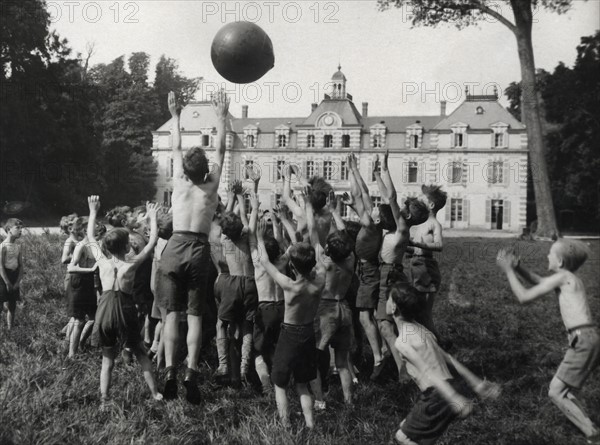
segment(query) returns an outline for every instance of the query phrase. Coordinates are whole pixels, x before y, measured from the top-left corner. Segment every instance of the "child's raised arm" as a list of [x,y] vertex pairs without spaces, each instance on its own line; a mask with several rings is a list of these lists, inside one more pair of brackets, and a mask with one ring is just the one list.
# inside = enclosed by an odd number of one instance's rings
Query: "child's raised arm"
[[180,117],[177,108],[175,93],[171,91],[168,95],[168,108],[172,116],[173,121],[172,136],[172,145],[173,167],[173,174],[174,178],[181,178],[183,174],[183,156],[181,143],[180,126]]
[[158,232],[157,213],[161,206],[157,204],[153,203],[147,202],[146,207],[146,214],[150,221],[150,234],[148,242],[142,251],[137,255],[133,259],[133,263],[139,264],[149,257],[154,251],[158,238]]
[[212,101],[213,109],[218,118],[217,127],[217,131],[215,157],[215,161],[210,173],[209,173],[207,182],[213,185],[214,193],[218,190],[226,149],[226,121],[230,104],[230,100],[224,90],[219,90],[213,98]]
[[564,284],[565,277],[560,273],[556,273],[548,277],[541,278],[537,284],[529,289],[525,288],[519,280],[513,267],[515,259],[514,254],[505,249],[501,249],[498,253],[497,260],[497,264],[506,274],[511,288],[520,303],[527,303],[558,288]]
[[98,195],[93,195],[88,197],[89,216],[87,230],[87,235],[88,245],[93,256],[97,263],[101,259],[105,257],[99,244],[95,237],[95,226],[96,222],[97,214],[100,208],[100,199]]
[[[79,242],[76,246],[74,251],[70,262],[67,267],[68,272],[73,273],[89,273],[95,271],[97,266],[95,265],[91,268],[84,268],[79,266],[79,260],[80,262],[82,252],[85,247],[84,242]],[[94,245],[98,245],[96,241],[93,241]],[[90,245],[90,249],[94,248]]]
[[373,204],[369,192],[368,188],[358,168],[356,156],[352,153],[348,156],[349,162],[349,167],[358,186],[359,197],[361,197],[363,206],[363,213],[367,213],[370,217],[373,207]]
[[[288,235],[291,244],[297,243],[297,230],[294,226],[292,221],[290,219],[288,213],[288,208],[284,204],[280,204],[278,211],[278,216],[280,220]],[[287,249],[287,246],[281,246],[282,248]]]
[[257,249],[257,241],[256,234],[257,228],[258,212],[260,204],[258,200],[256,192],[252,190],[250,199],[251,209],[250,218],[248,226],[249,242],[252,256],[254,256]]
[[290,278],[280,272],[269,260],[264,240],[264,236],[266,232],[266,221],[261,220],[258,225],[257,231],[258,251],[259,258],[258,259],[269,275],[283,290],[290,290],[294,283]]
[[296,166],[290,165],[289,169],[286,170],[284,177],[284,183],[282,196],[281,200],[283,204],[287,206],[292,212],[296,219],[299,223],[305,219],[304,211],[300,205],[294,200],[292,196],[291,185],[291,176],[293,172],[297,179],[300,179],[300,176]]
[[333,217],[336,227],[338,231],[344,231],[346,227],[344,221],[341,216],[338,201],[336,196],[333,190],[331,190],[327,199],[327,205]]

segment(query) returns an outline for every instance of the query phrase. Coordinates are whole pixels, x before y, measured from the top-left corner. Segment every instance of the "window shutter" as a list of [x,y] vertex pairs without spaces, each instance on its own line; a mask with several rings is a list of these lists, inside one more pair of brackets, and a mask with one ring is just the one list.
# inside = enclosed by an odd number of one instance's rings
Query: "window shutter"
[[493,162],[489,161],[487,165],[487,175],[486,182],[489,184],[493,183]]
[[452,200],[450,199],[448,199],[446,204],[445,207],[445,219],[446,221],[450,221],[451,217],[451,204]]
[[404,183],[408,183],[408,171],[409,163],[407,162],[403,162],[402,165],[402,182]]
[[510,214],[511,212],[511,208],[510,201],[506,200],[504,200],[503,205],[503,224],[510,226],[511,217]]
[[465,199],[463,199],[463,221],[469,224],[470,208],[470,201]]
[[507,161],[503,161],[502,165],[503,171],[503,183],[506,187],[507,186],[510,184],[510,173],[509,162]]
[[491,201],[492,200],[488,199],[486,201],[486,216],[485,221],[486,223],[490,223],[491,221],[491,210],[492,212],[491,205]]
[[271,193],[271,203],[270,208],[271,210],[275,209],[277,203],[276,200],[277,198],[275,193]]
[[461,182],[464,187],[468,186],[467,185],[468,172],[467,167],[467,163],[462,161],[461,162],[461,168],[462,166],[461,173]]

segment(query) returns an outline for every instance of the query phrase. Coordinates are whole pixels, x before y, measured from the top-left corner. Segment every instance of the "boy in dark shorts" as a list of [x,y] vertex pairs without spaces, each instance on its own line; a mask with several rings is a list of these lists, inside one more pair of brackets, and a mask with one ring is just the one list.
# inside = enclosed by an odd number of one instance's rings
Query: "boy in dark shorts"
[[147,211],[151,224],[150,240],[143,250],[136,256],[127,256],[130,249],[129,232],[123,228],[115,228],[108,232],[103,240],[103,247],[110,254],[110,258],[106,257],[94,235],[95,221],[100,205],[99,196],[89,196],[88,201],[90,212],[87,234],[90,249],[93,253],[99,270],[103,290],[95,320],[94,334],[102,348],[102,367],[100,381],[102,408],[105,408],[108,400],[117,343],[121,343],[132,350],[141,366],[147,384],[155,400],[162,400],[162,395],[158,392],[152,369],[152,364],[144,349],[135,305],[132,294],[134,277],[137,267],[152,254],[158,238],[158,233],[156,217],[158,205],[147,203]]
[[[260,254],[260,261],[267,272],[283,290],[285,305],[284,321],[274,355],[271,378],[275,386],[275,395],[280,419],[284,425],[289,426],[289,409],[286,388],[293,373],[307,428],[314,429],[313,402],[307,384],[317,376],[317,352],[315,340],[314,321],[321,294],[325,284],[325,274],[324,265],[316,260],[314,245],[319,243],[318,237],[310,237],[313,245],[304,242],[293,244],[288,250],[290,261],[290,267],[296,278],[292,279],[281,273],[269,260],[268,255]],[[266,221],[260,221],[257,235],[259,252],[266,252],[265,240]]]
[[[551,247],[548,257],[548,269],[554,273],[547,277],[542,277],[524,268],[512,251],[500,250],[496,262],[506,274],[511,288],[520,303],[528,303],[555,290],[558,297],[561,316],[568,334],[569,347],[564,358],[550,384],[548,395],[552,401],[565,415],[573,423],[584,433],[589,443],[600,444],[600,428],[590,419],[576,395],[587,379],[600,364],[600,333],[591,313],[584,284],[574,273],[583,265],[589,255],[589,248],[581,241],[559,238]],[[528,289],[524,287],[518,279],[517,274],[534,286]]]
[[[416,322],[415,318],[422,304],[421,297],[418,292],[407,283],[398,283],[391,287],[386,304],[386,311],[395,321],[399,334],[394,346],[402,356],[409,374],[418,386],[421,392],[415,404],[396,432],[394,438],[396,444],[409,445],[433,445],[454,420],[470,416],[472,409],[471,403],[462,393],[466,383],[482,398],[496,399],[500,393],[500,386],[480,379],[454,358],[443,351],[437,343],[435,336],[423,326]],[[453,377],[450,370],[452,368],[463,378],[465,382],[457,381]]]
[[[349,353],[354,346],[354,333],[352,315],[346,296],[350,287],[354,273],[355,259],[353,252],[353,243],[350,237],[345,231],[345,224],[341,217],[333,191],[331,191],[327,203],[336,225],[337,232],[328,234],[324,250],[319,244],[315,245],[316,254],[320,263],[324,265],[326,283],[319,304],[315,326],[320,365],[317,377],[310,385],[315,396],[315,410],[322,410],[326,407],[323,395],[321,379],[326,378],[329,365],[328,350],[329,346],[333,346],[336,367],[340,377],[345,404],[352,405],[352,378],[348,361]],[[307,226],[312,238],[317,237],[313,210],[311,202],[307,200],[306,207]]]
[[23,263],[21,246],[14,242],[21,237],[23,224],[19,219],[13,218],[9,218],[4,227],[8,236],[0,245],[0,309],[2,305],[7,312],[7,329],[11,330],[14,323],[17,302],[20,298],[20,285],[23,275]]
[[166,379],[164,393],[166,399],[173,399],[177,397],[177,371],[175,365],[176,352],[179,341],[179,318],[176,312],[187,310],[188,326],[187,342],[188,350],[188,368],[185,373],[184,384],[186,391],[186,399],[191,403],[200,404],[200,394],[197,384],[199,355],[202,344],[202,317],[207,307],[208,279],[210,256],[210,247],[208,240],[212,220],[218,204],[218,190],[226,147],[226,120],[228,115],[229,101],[224,91],[219,91],[213,98],[213,108],[217,121],[217,130],[215,156],[214,162],[210,171],[206,154],[201,147],[191,147],[184,155],[181,147],[180,120],[174,93],[169,92],[168,105],[172,116],[173,130],[173,193],[172,197],[173,233],[162,255],[160,265],[160,288],[156,290],[165,296],[167,313],[166,321],[163,331],[165,342]]
[[432,185],[422,185],[422,199],[429,209],[429,218],[422,224],[411,227],[409,246],[414,248],[413,253],[407,253],[408,267],[406,272],[409,281],[415,289],[422,293],[424,300],[423,308],[417,320],[437,336],[439,344],[444,344],[435,328],[432,316],[432,312],[435,296],[440,287],[441,277],[438,264],[434,256],[434,252],[441,252],[443,247],[442,227],[437,218],[438,211],[446,205],[447,193],[442,190],[440,186]]

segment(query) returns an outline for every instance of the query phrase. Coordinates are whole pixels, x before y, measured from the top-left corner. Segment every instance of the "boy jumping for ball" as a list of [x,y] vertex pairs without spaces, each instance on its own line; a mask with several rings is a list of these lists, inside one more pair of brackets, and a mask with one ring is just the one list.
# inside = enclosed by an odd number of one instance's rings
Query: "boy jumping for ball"
[[161,257],[160,272],[161,276],[159,293],[165,296],[166,300],[167,317],[163,331],[165,342],[166,379],[164,393],[165,399],[173,399],[177,397],[177,371],[175,365],[175,359],[179,337],[179,321],[177,311],[187,310],[188,318],[187,344],[188,348],[188,368],[185,374],[184,384],[188,402],[195,404],[200,404],[200,394],[197,384],[199,355],[202,342],[202,317],[207,307],[208,276],[210,257],[210,247],[208,239],[214,214],[218,204],[218,190],[226,147],[225,135],[229,101],[224,91],[219,91],[213,99],[213,108],[217,118],[217,132],[214,164],[210,170],[206,154],[201,147],[192,147],[184,155],[181,147],[180,120],[174,93],[169,93],[168,104],[172,116],[173,128],[173,193],[172,197],[173,233]]
[[[582,404],[575,395],[600,362],[600,337],[598,326],[593,320],[583,282],[574,274],[587,259],[589,250],[585,244],[577,240],[558,239],[552,246],[548,255],[548,269],[554,273],[547,277],[542,277],[524,268],[514,253],[503,249],[498,252],[497,262],[508,278],[510,286],[520,303],[528,303],[554,290],[558,296],[561,315],[568,334],[569,347],[564,358],[550,384],[548,395],[553,402],[586,436],[589,443],[600,443],[600,430],[585,412]],[[519,280],[517,274],[534,286],[526,289]]]
[[279,415],[284,425],[289,426],[289,412],[286,388],[293,373],[307,428],[313,429],[314,425],[312,398],[307,384],[317,376],[317,352],[315,339],[314,322],[321,294],[325,285],[325,275],[324,266],[320,261],[320,256],[316,259],[314,245],[319,243],[318,237],[312,237],[311,241],[312,245],[304,242],[293,244],[288,250],[290,261],[290,267],[296,278],[292,279],[283,274],[269,260],[265,244],[266,220],[259,223],[257,234],[260,261],[266,271],[283,290],[285,304],[284,319],[275,352],[271,377],[275,387],[275,394]]
[[403,445],[432,445],[455,419],[468,417],[472,410],[471,402],[463,395],[464,383],[453,379],[450,369],[454,369],[481,398],[497,398],[500,393],[500,387],[479,378],[453,357],[442,350],[431,332],[414,320],[422,306],[422,299],[418,292],[407,283],[396,283],[389,291],[386,303],[386,313],[394,318],[399,334],[394,344],[406,363],[407,372],[413,379],[421,391],[416,403],[401,424],[394,437],[395,443]]

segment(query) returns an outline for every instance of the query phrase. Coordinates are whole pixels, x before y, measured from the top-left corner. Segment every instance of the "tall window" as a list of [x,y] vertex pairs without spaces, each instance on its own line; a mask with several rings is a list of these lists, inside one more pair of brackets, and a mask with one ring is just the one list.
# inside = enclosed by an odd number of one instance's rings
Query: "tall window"
[[350,146],[350,135],[343,135],[342,138],[342,147],[345,148],[349,148]]
[[382,203],[381,197],[377,196],[372,196],[371,198],[373,205],[373,207],[379,207]]
[[412,135],[411,138],[411,148],[415,149],[418,148],[419,140],[419,136],[417,135]]
[[501,161],[493,161],[489,166],[489,175],[488,182],[492,184],[498,184],[503,183],[503,171],[504,163]]
[[324,169],[323,173],[323,177],[327,180],[332,180],[333,178],[333,162],[331,161],[324,161],[323,167]]
[[174,166],[173,162],[173,158],[169,158],[168,162],[167,171],[167,177],[171,178],[172,177],[173,177]]
[[163,196],[163,205],[166,207],[171,207],[172,199],[172,193],[174,192],[166,190],[168,191],[164,191]]
[[210,136],[208,135],[202,135],[202,146],[204,147],[208,147],[210,144]]
[[460,162],[451,162],[449,169],[449,182],[454,184],[459,183],[461,182],[462,178],[462,163]]
[[413,161],[414,162],[409,162],[408,167],[408,183],[416,183],[418,178],[418,163]]
[[307,161],[306,164],[306,178],[309,179],[314,176],[315,176],[316,172],[314,171],[316,170],[314,161]]
[[278,146],[279,148],[283,148],[287,147],[287,136],[285,135],[279,135],[278,138]]
[[373,139],[373,147],[376,148],[381,148],[382,146],[382,139],[381,135],[375,135]]
[[340,180],[345,181],[347,181],[349,177],[348,174],[348,168],[347,161],[343,160],[340,165]]
[[253,169],[253,160],[246,160],[245,162],[244,171],[244,175],[245,179],[251,179],[251,175],[250,175]]
[[497,148],[504,147],[504,134],[502,133],[495,133],[494,136],[494,147]]
[[338,195],[337,199],[339,210],[340,208],[340,215],[344,218],[348,217],[348,209],[346,205],[341,200],[342,195]]
[[460,133],[455,133],[454,136],[454,147],[456,148],[460,148],[464,146],[464,134]]
[[246,140],[246,144],[248,148],[254,148],[255,146],[255,139],[254,135],[247,135]]
[[329,148],[333,147],[333,136],[331,135],[325,135],[324,138],[324,146],[325,148]]
[[308,135],[307,140],[307,147],[310,148],[314,148],[315,146],[315,136],[313,135]]
[[244,196],[244,208],[247,214],[248,213],[251,211],[251,202],[250,195],[249,193],[245,193]]
[[285,166],[285,161],[283,160],[278,160],[276,166],[276,178],[277,180],[281,180],[283,177]]
[[451,221],[459,221],[457,222],[463,221],[463,200],[461,199],[453,199],[455,198],[451,199]]

